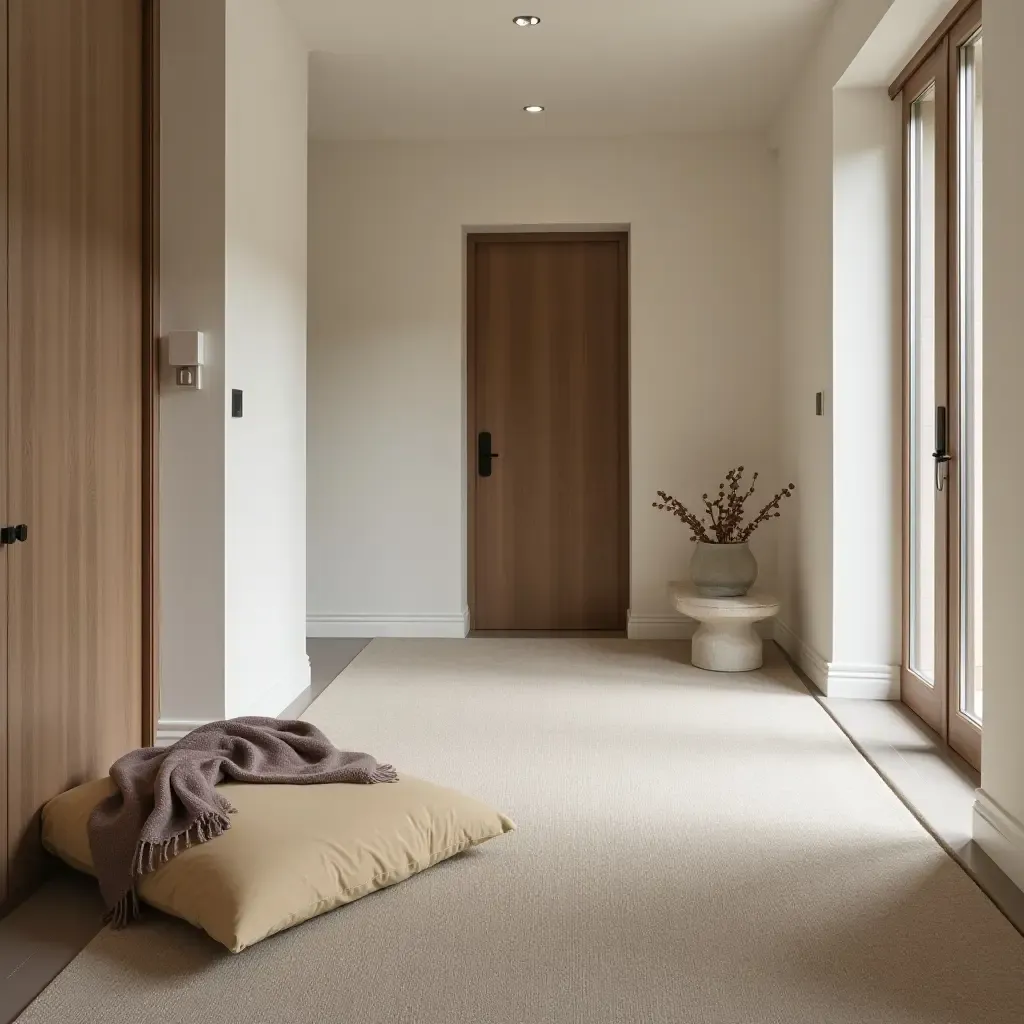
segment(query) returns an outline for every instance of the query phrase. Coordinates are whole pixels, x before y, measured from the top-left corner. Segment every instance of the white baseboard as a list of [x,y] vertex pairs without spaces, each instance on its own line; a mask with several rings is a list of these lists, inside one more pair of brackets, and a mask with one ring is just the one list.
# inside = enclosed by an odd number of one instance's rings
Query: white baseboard
[[900,672],[899,666],[843,664],[834,662],[828,664],[828,674],[825,692],[828,697],[835,697],[887,701],[899,701],[901,692]]
[[159,718],[156,734],[156,746],[161,747],[168,746],[180,739],[193,730],[207,724],[211,720],[180,720]]
[[467,607],[461,614],[444,615],[422,614],[385,615],[379,614],[310,614],[307,618],[307,636],[314,638],[465,638],[469,631],[469,611]]
[[304,654],[302,665],[302,679],[305,684],[303,688],[293,699],[288,706],[279,712],[276,717],[289,720],[298,718],[310,705],[313,699],[311,662],[308,654]]
[[873,700],[895,701],[900,699],[900,666],[882,665],[864,665],[829,662],[805,642],[784,622],[777,620],[774,625],[774,638],[822,693],[830,697]]
[[991,798],[983,789],[978,789],[976,797],[973,816],[973,839],[1019,889],[1024,890],[1024,825]]
[[[635,615],[629,611],[627,618],[627,638],[633,640],[691,640],[699,624],[678,614],[670,615]],[[771,639],[773,635],[770,621],[756,624],[757,631],[766,639]]]
[[[159,747],[169,746],[198,727],[208,724],[213,719],[179,719],[159,718],[157,725],[155,745]],[[303,652],[299,668],[299,679],[305,684],[303,689],[283,711],[275,717],[281,718],[296,718],[312,702],[311,666],[308,654]]]
[[774,639],[807,676],[816,687],[824,693],[828,682],[828,663],[812,648],[803,641],[786,623],[777,619],[774,624]]
[[627,616],[627,637],[631,640],[690,640],[697,628],[697,623],[677,614],[671,615],[638,615],[630,611]]

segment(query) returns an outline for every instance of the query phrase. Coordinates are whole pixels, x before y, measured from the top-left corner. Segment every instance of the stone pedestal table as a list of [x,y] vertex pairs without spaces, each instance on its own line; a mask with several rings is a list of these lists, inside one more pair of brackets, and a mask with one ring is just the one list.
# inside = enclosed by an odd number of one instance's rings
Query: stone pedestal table
[[779,612],[779,600],[772,595],[753,589],[746,596],[731,598],[703,597],[688,583],[671,583],[669,589],[671,601],[678,612],[697,621],[700,625],[693,638],[692,663],[695,667],[718,672],[743,672],[758,669],[763,663],[763,640],[754,627],[758,622],[774,617]]

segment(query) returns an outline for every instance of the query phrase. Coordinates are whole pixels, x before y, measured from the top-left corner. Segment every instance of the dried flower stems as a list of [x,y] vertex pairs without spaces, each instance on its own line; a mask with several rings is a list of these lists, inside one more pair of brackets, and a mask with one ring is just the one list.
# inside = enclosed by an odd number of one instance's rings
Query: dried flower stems
[[706,492],[702,497],[705,515],[700,517],[663,490],[657,493],[661,501],[653,503],[654,508],[668,511],[682,520],[689,528],[694,542],[725,544],[746,542],[758,527],[769,519],[781,517],[780,506],[783,499],[791,497],[796,485],[792,483],[780,490],[758,513],[752,520],[744,525],[747,501],[754,493],[759,473],[754,473],[749,488],[742,490],[744,466],[727,471],[724,481],[720,483],[717,496],[713,501]]

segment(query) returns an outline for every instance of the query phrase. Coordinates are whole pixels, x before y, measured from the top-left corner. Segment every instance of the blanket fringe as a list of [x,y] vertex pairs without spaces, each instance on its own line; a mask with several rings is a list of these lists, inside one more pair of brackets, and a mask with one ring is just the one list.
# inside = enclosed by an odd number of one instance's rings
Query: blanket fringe
[[123,894],[109,911],[103,916],[103,922],[117,930],[125,927],[139,916],[139,907],[137,895],[133,884],[131,888]]
[[[123,928],[139,917],[139,902],[136,887],[137,878],[154,871],[184,850],[190,849],[193,844],[203,843],[220,836],[231,827],[227,815],[235,813],[235,808],[229,806],[223,811],[210,811],[200,816],[187,828],[161,841],[137,841],[131,864],[131,885],[118,899],[104,917],[104,922],[117,930]],[[399,780],[398,772],[390,764],[379,764],[369,778],[369,783],[393,783]]]
[[371,777],[371,783],[393,783],[399,780],[398,774],[392,765],[386,764],[379,764]]
[[[136,887],[136,879],[155,870],[178,854],[183,849],[189,849],[194,843],[199,844],[220,836],[230,827],[230,821],[219,812],[211,811],[198,818],[187,828],[160,842],[140,841],[136,844],[131,866],[132,885],[105,915],[104,922],[116,929],[125,927],[139,916],[139,905]],[[234,813],[234,808],[230,808],[227,813]]]

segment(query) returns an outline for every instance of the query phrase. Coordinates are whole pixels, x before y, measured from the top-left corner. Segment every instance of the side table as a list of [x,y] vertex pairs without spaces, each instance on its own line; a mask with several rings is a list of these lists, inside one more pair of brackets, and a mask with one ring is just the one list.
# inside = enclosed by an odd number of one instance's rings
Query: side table
[[700,626],[693,637],[691,664],[701,669],[720,672],[743,672],[758,669],[763,663],[763,642],[754,627],[757,622],[774,617],[779,612],[780,604],[777,598],[762,591],[752,590],[745,596],[732,598],[705,597],[699,594],[691,583],[673,582],[668,587],[673,605],[678,612],[699,622]]

